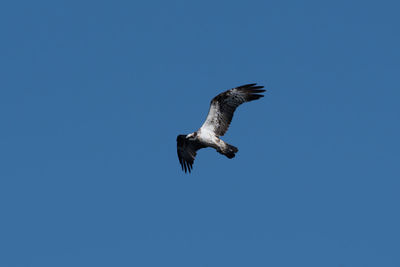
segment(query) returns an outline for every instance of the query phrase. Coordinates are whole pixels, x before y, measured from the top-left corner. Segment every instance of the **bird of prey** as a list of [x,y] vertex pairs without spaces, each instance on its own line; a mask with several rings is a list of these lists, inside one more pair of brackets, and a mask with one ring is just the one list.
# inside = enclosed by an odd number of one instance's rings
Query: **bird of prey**
[[200,129],[195,132],[185,135],[177,135],[177,152],[179,161],[183,170],[190,173],[193,167],[194,160],[198,150],[203,148],[210,147],[216,149],[216,151],[230,159],[234,158],[236,153],[238,152],[238,148],[223,141],[219,137],[224,135],[228,129],[235,111],[238,106],[244,103],[259,99],[265,95],[259,94],[266,91],[262,87],[254,83],[240,86],[226,91],[218,95],[211,100],[209,111],[206,119]]

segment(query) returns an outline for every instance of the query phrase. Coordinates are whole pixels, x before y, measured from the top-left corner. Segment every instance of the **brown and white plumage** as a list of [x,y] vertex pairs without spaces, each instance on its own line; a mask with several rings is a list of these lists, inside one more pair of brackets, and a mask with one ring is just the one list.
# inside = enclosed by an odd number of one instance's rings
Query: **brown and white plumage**
[[186,135],[178,135],[177,140],[177,150],[179,161],[182,167],[182,170],[191,172],[196,154],[196,151],[202,148],[209,147],[213,147],[220,153],[232,159],[238,151],[237,148],[222,141],[219,137],[224,135],[228,129],[236,109],[240,105],[244,103],[259,99],[265,95],[259,94],[266,91],[262,89],[264,86],[256,86],[256,83],[238,86],[237,87],[226,91],[218,95],[212,99],[207,117],[205,121],[199,130],[193,133]]
[[235,111],[237,107],[243,103],[253,101],[264,96],[258,93],[265,92],[265,90],[261,89],[264,86],[258,86],[254,83],[255,84],[250,84],[231,89],[220,94],[213,98],[210,104],[209,112],[205,122],[200,129],[206,129],[214,132],[218,136],[223,136],[228,129],[232,119]]

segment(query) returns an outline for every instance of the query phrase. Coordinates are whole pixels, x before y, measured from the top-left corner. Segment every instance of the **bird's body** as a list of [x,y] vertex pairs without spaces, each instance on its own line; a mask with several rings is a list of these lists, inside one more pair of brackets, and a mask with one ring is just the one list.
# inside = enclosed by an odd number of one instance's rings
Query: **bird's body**
[[206,120],[203,124],[200,129],[187,135],[178,135],[177,140],[177,151],[179,160],[183,170],[191,172],[196,154],[199,149],[207,147],[212,147],[218,152],[229,158],[233,158],[238,151],[236,147],[229,144],[220,139],[220,136],[223,136],[228,129],[235,110],[240,104],[258,99],[264,96],[258,93],[260,93],[265,91],[262,86],[256,86],[256,84],[248,84],[231,89],[220,94],[213,98],[210,104],[210,108]]
[[196,132],[195,136],[196,135],[198,141],[205,145],[213,148],[218,149],[221,140],[211,131],[210,131],[207,129],[201,129],[201,128]]

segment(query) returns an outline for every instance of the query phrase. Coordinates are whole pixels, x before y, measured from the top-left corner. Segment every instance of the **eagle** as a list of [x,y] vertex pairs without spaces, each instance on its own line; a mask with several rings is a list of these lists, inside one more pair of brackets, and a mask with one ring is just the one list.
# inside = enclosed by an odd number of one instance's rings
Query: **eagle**
[[219,138],[224,135],[228,129],[236,109],[239,105],[264,97],[261,93],[266,91],[263,86],[259,86],[255,83],[240,86],[221,93],[212,99],[210,105],[207,117],[200,129],[190,134],[177,136],[177,152],[179,161],[183,170],[190,173],[198,150],[208,147],[214,148],[219,153],[230,159],[234,158],[239,149],[234,146],[229,144]]

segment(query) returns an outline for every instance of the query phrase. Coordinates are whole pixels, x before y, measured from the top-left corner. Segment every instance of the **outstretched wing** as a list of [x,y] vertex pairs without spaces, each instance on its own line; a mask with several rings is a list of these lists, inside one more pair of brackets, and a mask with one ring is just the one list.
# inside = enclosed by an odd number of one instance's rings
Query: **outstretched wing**
[[265,88],[262,86],[256,86],[256,82],[252,84],[249,84],[240,86],[226,91],[218,95],[212,99],[209,110],[206,120],[200,129],[206,129],[213,132],[218,136],[223,136],[228,129],[230,124],[233,117],[234,112],[238,106],[243,103],[248,102],[259,99],[265,95],[259,94],[266,91],[260,88]]
[[180,164],[185,173],[188,171],[190,173],[193,166],[194,160],[197,153],[195,152],[198,150],[205,147],[205,146],[200,143],[200,142],[187,139],[185,135],[178,135],[177,140],[177,152]]

